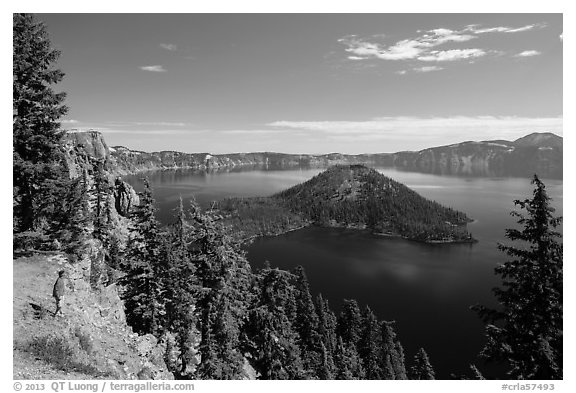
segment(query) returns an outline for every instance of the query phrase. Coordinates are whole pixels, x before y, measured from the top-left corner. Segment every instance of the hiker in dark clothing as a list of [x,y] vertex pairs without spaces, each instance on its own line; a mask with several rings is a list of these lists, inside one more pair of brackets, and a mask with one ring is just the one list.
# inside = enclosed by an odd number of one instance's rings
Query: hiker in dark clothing
[[56,310],[54,314],[55,317],[60,310],[61,315],[62,314],[61,310],[60,301],[64,295],[65,291],[65,272],[66,271],[62,270],[58,272],[59,276],[54,285],[53,294],[54,299],[55,297],[56,305]]

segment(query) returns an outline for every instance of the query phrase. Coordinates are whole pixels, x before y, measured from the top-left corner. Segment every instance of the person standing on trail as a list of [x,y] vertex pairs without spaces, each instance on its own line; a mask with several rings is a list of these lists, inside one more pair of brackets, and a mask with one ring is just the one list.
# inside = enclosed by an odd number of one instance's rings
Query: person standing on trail
[[58,272],[59,276],[54,285],[53,292],[53,297],[55,298],[56,304],[56,310],[54,314],[55,317],[58,313],[60,310],[60,314],[62,314],[61,309],[60,302],[65,292],[65,272],[66,271],[62,270]]

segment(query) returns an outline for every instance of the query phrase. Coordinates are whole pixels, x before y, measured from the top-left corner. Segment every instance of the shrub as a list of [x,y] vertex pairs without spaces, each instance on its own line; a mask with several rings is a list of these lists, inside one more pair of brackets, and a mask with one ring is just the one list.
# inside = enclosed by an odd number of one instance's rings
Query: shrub
[[[108,374],[100,371],[95,367],[79,360],[79,356],[77,344],[74,340],[59,334],[52,333],[47,335],[33,337],[32,340],[23,345],[21,349],[32,354],[38,359],[42,360],[61,370],[68,372],[75,371],[90,375],[97,377],[107,376]],[[82,338],[78,337],[80,341],[80,345],[84,345],[87,349],[91,347],[92,343],[88,336],[88,343],[86,340],[86,335],[81,334]]]
[[31,231],[24,231],[26,232],[16,233],[13,236],[13,246],[14,250],[24,250],[24,251],[45,249],[49,241],[49,237],[41,232]]

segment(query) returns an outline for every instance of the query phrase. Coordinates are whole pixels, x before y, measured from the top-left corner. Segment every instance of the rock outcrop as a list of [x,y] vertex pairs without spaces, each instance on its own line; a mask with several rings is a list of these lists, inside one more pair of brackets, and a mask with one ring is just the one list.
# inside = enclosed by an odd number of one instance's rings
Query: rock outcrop
[[116,210],[118,214],[124,217],[128,217],[132,209],[139,204],[139,198],[135,190],[129,184],[125,182],[119,177],[115,180],[113,189],[114,205]]
[[64,138],[65,157],[68,171],[71,178],[75,178],[81,175],[82,170],[89,168],[91,169],[92,165],[97,162],[108,164],[110,159],[110,152],[102,134],[97,131],[88,131],[84,132],[68,131]]

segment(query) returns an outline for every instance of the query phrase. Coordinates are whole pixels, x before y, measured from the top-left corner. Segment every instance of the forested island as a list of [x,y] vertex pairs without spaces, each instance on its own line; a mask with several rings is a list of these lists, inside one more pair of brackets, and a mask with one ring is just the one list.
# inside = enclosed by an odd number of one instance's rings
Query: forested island
[[305,182],[266,198],[229,198],[217,203],[217,207],[230,224],[247,238],[262,235],[276,235],[312,224],[329,227],[341,227],[367,229],[376,234],[402,237],[407,239],[431,243],[471,242],[475,241],[466,230],[466,224],[471,221],[465,214],[424,198],[414,191],[402,184],[381,174],[375,170],[362,165],[336,165]]

